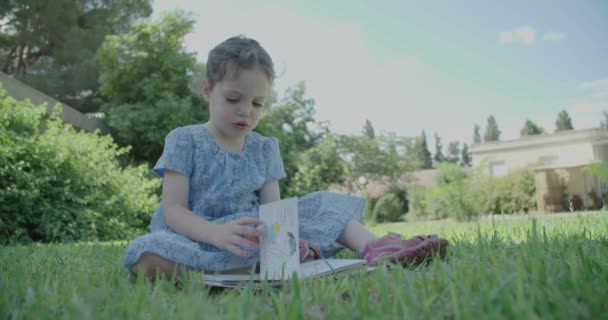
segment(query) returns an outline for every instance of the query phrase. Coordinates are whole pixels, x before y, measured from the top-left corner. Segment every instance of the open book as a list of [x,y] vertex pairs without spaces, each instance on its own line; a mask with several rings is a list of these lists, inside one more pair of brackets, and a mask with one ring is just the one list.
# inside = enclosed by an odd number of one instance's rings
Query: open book
[[203,279],[204,283],[211,286],[232,287],[243,287],[249,285],[260,287],[266,283],[272,286],[280,285],[296,274],[299,279],[332,275],[341,275],[355,271],[368,270],[366,260],[354,259],[323,259],[315,260],[300,264],[299,249],[299,232],[298,203],[297,198],[290,198],[266,204],[260,206],[259,217],[264,225],[265,233],[260,245],[260,274],[204,274]]
[[[355,272],[366,272],[374,269],[367,266],[367,261],[359,259],[320,259],[300,264],[300,269],[297,273],[300,279],[328,276],[333,276],[338,277]],[[236,288],[250,286],[254,288],[260,288],[265,284],[272,286],[278,286],[289,280],[265,280],[258,274],[205,274],[202,279],[206,285],[220,287]]]

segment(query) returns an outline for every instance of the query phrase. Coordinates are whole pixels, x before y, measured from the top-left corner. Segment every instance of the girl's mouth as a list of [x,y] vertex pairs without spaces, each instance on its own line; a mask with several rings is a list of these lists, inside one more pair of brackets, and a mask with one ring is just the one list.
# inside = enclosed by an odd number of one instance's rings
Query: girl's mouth
[[237,122],[232,124],[238,128],[245,129],[248,127],[248,124],[245,122]]

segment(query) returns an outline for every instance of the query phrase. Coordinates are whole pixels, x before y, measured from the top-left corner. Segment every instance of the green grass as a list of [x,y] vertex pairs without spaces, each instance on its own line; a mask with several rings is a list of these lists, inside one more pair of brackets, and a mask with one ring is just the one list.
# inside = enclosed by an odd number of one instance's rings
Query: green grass
[[246,289],[213,290],[204,286],[197,277],[184,281],[182,290],[177,291],[172,281],[148,282],[141,278],[133,279],[121,265],[126,243],[89,243],[0,247],[0,318],[5,319],[202,319],[224,318],[247,319],[259,318],[394,319],[412,318],[419,319],[529,319],[540,318],[561,319],[602,318],[608,311],[608,213],[597,213],[487,221],[478,223],[434,222],[403,223],[377,226],[372,230],[380,235],[390,231],[396,231],[406,236],[422,233],[440,233],[451,241],[448,258],[416,269],[393,268],[337,279],[328,278],[291,283],[280,289],[267,289],[257,292]]

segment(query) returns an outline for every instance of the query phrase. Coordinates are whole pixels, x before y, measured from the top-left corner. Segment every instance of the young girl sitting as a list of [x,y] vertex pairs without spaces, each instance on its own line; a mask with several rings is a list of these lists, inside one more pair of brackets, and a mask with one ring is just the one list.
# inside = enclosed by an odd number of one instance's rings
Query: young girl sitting
[[[167,135],[163,153],[153,169],[163,179],[162,200],[151,221],[151,233],[129,242],[123,265],[135,274],[143,272],[152,279],[159,270],[169,277],[174,271],[180,276],[184,269],[210,272],[249,268],[259,261],[259,240],[264,231],[258,216],[258,205],[280,200],[278,180],[286,176],[277,139],[265,137],[252,131],[258,123],[275,75],[271,58],[256,40],[241,36],[228,39],[209,52],[203,95],[209,105],[210,119],[205,123],[176,128]],[[379,239],[360,223],[365,200],[358,197],[329,192],[316,192],[299,198],[300,260],[304,261],[332,256],[345,247],[353,250],[372,265],[384,260],[396,263],[407,264],[420,262],[437,252],[443,258],[449,242],[434,235],[418,236],[405,240],[393,232]]]

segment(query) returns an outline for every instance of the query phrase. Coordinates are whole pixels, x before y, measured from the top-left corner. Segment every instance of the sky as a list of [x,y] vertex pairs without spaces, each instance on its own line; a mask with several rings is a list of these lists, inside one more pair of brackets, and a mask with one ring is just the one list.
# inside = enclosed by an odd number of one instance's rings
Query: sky
[[445,147],[451,140],[472,144],[474,124],[480,124],[482,136],[489,116],[494,116],[502,133],[500,140],[517,139],[527,118],[553,133],[558,113],[565,109],[572,119],[575,130],[598,127],[608,109],[608,0],[478,1],[474,0],[452,1],[260,1],[154,0],[152,20],[158,18],[163,12],[177,10],[189,11],[196,22],[193,32],[184,39],[186,49],[197,54],[198,60],[204,63],[210,50],[228,37],[240,34],[257,39],[273,58],[278,76],[273,86],[279,95],[300,81],[305,81],[307,97],[315,99],[316,121],[328,121],[333,132],[345,134],[360,134],[367,118],[371,121],[377,133],[394,133],[401,136],[419,136],[424,129],[432,152],[436,133]]

